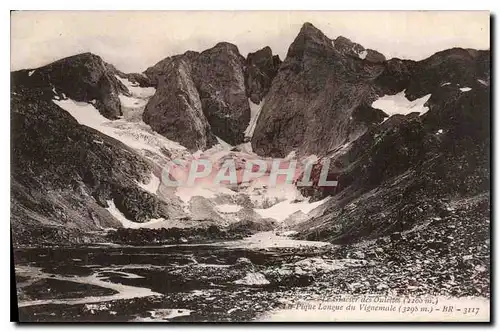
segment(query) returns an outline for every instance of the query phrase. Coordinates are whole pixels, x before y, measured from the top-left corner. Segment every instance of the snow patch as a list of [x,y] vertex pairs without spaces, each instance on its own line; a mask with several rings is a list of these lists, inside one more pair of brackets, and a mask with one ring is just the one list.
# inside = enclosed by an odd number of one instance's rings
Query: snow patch
[[135,322],[166,322],[170,319],[177,317],[185,316],[189,316],[193,311],[188,309],[168,309],[162,308],[160,309],[156,309],[147,311],[150,315],[150,317],[144,317],[138,316],[131,321]]
[[153,173],[151,173],[151,177],[149,182],[148,184],[138,183],[139,186],[145,190],[153,194],[156,194],[159,188],[161,182],[159,178]]
[[361,59],[365,59],[367,55],[367,51],[365,50],[363,51],[358,53],[359,58]]
[[451,82],[448,82],[441,84],[441,87],[446,86],[451,84]]
[[261,180],[258,179],[251,182],[249,187],[244,191],[249,197],[255,207],[258,207],[262,209],[266,209],[270,206],[283,201],[292,201],[303,200],[303,197],[297,189],[295,185],[290,184],[273,187],[265,188]]
[[142,155],[157,162],[164,164],[165,160],[164,150],[176,153],[172,155],[183,155],[187,152],[186,148],[176,142],[170,140],[152,130],[150,126],[141,121],[135,122],[126,121],[129,117],[127,113],[129,111],[133,112],[135,110],[125,110],[124,119],[114,120],[110,120],[101,115],[93,104],[82,102],[77,102],[71,99],[59,100],[54,99],[53,102],[66,111],[81,124],[92,128],[108,136],[115,138],[131,148],[141,151]]
[[249,124],[245,131],[245,137],[251,138],[253,135],[259,115],[260,115],[262,107],[264,103],[264,99],[258,104],[253,103],[249,98],[248,101],[250,106],[250,110],[251,116]]
[[254,154],[253,149],[251,145],[251,142],[248,142],[238,145],[238,149],[239,148],[241,152],[249,154]]
[[483,85],[486,86],[488,86],[488,83],[484,80],[480,79],[476,80]]
[[[71,99],[67,99],[63,100],[54,100],[53,102],[60,107],[65,110],[79,122],[79,123],[98,130],[106,134],[108,134],[99,129],[103,123],[110,121],[110,120],[101,115],[97,109],[91,104],[83,102],[78,102]],[[55,89],[52,90],[55,92]]]
[[443,129],[439,129],[436,133],[436,135],[442,134],[443,133]]
[[395,95],[385,95],[373,102],[371,106],[374,108],[381,109],[390,116],[397,114],[401,114],[406,115],[413,112],[417,112],[421,115],[427,112],[429,108],[423,105],[431,98],[431,94],[426,95],[413,101],[409,101],[406,97],[404,90]]
[[32,76],[35,71],[36,70],[32,70],[28,72],[28,76]]
[[291,200],[287,200],[274,205],[269,208],[265,209],[254,209],[258,214],[264,218],[270,218],[274,219],[279,222],[283,221],[291,215],[299,211],[307,214],[317,207],[321,205],[327,201],[330,198],[328,197],[323,200],[311,203],[307,200],[308,201],[296,202]]
[[289,160],[296,159],[296,151],[292,151],[283,159],[285,160]]
[[262,273],[256,272],[248,272],[245,277],[234,282],[235,284],[248,285],[267,285],[270,283],[265,277]]
[[464,87],[459,89],[461,90],[459,91],[466,92],[473,90],[469,87]]
[[[442,306],[455,306],[459,302],[463,307],[478,308],[479,315],[465,318],[461,311],[457,311],[444,315],[439,311],[428,312],[417,316],[400,314],[392,315],[387,312],[382,312],[378,310],[365,311],[357,310],[343,310],[341,314],[332,314],[332,310],[325,310],[325,308],[334,308],[340,304],[332,300],[325,299],[324,294],[316,296],[311,296],[306,300],[295,297],[282,298],[281,302],[287,304],[286,308],[278,308],[264,313],[260,316],[255,321],[264,322],[316,322],[376,322],[387,321],[390,314],[390,321],[406,322],[413,321],[418,317],[423,321],[443,321],[450,322],[463,321],[488,322],[490,315],[490,299],[479,297],[463,297],[459,298],[455,297],[439,296],[434,299]],[[352,298],[352,294],[338,294],[338,298]],[[306,304],[313,309],[304,310],[299,304]],[[367,296],[374,297],[378,294],[363,294],[362,297]]]

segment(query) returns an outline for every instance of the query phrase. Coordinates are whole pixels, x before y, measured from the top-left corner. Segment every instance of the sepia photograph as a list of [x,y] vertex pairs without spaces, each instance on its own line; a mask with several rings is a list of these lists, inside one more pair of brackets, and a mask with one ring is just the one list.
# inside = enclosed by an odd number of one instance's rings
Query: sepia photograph
[[490,11],[31,11],[19,10],[10,12],[10,190],[11,274],[16,278],[10,297],[19,322],[158,322],[162,323],[249,322],[490,322],[491,276],[491,96]]

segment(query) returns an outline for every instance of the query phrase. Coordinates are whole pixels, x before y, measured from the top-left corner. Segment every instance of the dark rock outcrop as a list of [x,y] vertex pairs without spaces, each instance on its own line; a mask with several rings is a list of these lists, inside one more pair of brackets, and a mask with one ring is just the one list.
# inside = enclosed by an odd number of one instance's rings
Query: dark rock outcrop
[[85,102],[96,101],[96,107],[103,116],[110,119],[115,119],[122,114],[118,94],[128,94],[126,87],[115,77],[115,73],[110,69],[109,64],[105,63],[100,57],[91,53],[84,53],[62,59],[40,68],[28,70],[22,70],[11,73],[12,85],[18,89],[44,89],[47,93],[58,94],[64,93],[66,96],[76,101]]
[[249,53],[246,60],[246,66],[245,79],[247,95],[253,103],[258,104],[261,102],[269,90],[272,82],[278,71],[282,61],[280,60],[278,55],[273,55],[271,48],[268,46],[253,53]]

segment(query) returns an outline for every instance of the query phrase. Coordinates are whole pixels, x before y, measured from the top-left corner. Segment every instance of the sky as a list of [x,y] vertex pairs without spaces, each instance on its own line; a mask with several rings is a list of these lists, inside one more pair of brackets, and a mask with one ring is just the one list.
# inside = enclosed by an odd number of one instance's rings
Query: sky
[[285,58],[289,46],[293,41],[304,22],[310,22],[332,39],[341,35],[368,48],[374,49],[384,54],[388,59],[394,57],[417,60],[421,60],[439,51],[453,47],[490,49],[490,17],[487,11],[468,12],[464,11],[445,12],[403,11],[253,11],[61,11],[18,11],[11,14],[11,70],[34,68],[42,66],[64,57],[85,52],[91,52],[98,55],[124,72],[141,72],[166,57],[190,50],[203,51],[222,41],[230,42],[238,46],[240,53],[244,56],[265,46],[270,46],[275,54],[279,54],[281,59]]

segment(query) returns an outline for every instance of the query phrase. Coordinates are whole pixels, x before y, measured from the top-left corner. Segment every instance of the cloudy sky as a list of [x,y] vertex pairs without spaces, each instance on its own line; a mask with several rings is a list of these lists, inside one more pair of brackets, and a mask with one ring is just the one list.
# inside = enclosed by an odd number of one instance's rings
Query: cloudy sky
[[19,11],[11,14],[11,70],[39,67],[66,56],[89,51],[99,55],[105,60],[124,72],[141,72],[165,57],[190,50],[201,51],[211,47],[221,40],[236,44],[243,55],[268,45],[284,59],[288,48],[305,21],[310,22],[331,38],[342,35],[366,47],[378,50],[389,58],[395,57],[419,60],[427,57],[438,51],[453,47],[489,49],[489,12],[394,12],[290,11],[266,12],[262,11],[218,12],[193,11],[189,12],[127,11],[73,12],[63,11],[53,12]]

